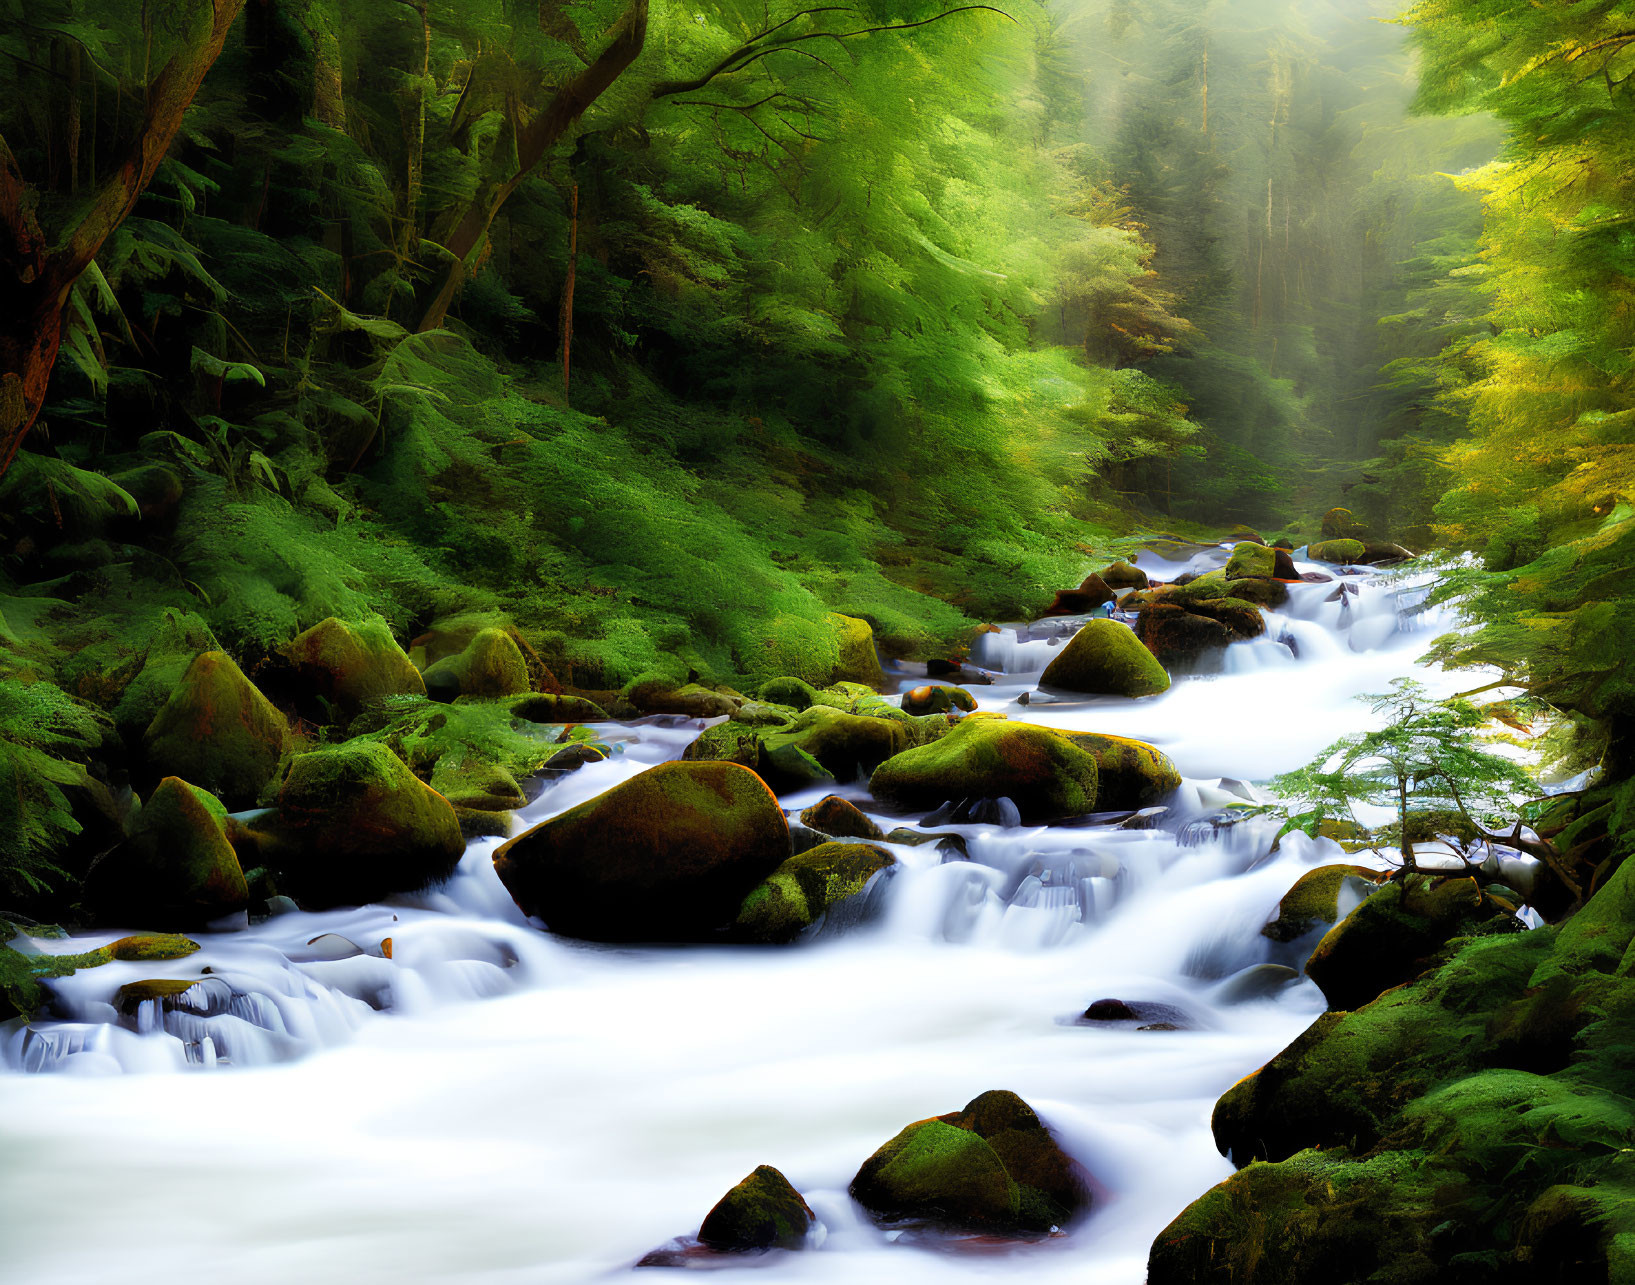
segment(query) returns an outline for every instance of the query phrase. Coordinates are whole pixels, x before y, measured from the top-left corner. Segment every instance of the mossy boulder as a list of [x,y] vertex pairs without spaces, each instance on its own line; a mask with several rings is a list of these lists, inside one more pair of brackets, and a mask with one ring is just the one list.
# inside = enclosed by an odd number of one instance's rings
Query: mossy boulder
[[[53,954],[30,953],[0,943],[0,1022],[16,1015],[31,1021],[45,1004],[48,994],[45,982],[114,961],[143,962],[179,959],[199,951],[198,943],[176,934],[148,934],[126,937],[86,952]],[[15,938],[14,925],[0,920],[0,934]]]
[[530,686],[527,663],[519,646],[508,632],[495,626],[479,630],[460,653],[441,659],[428,666],[423,674],[426,693],[435,700],[450,701],[460,696],[486,698],[510,696],[529,691]]
[[477,758],[448,754],[439,758],[429,783],[432,789],[443,796],[457,811],[463,809],[491,812],[502,812],[523,807],[528,800],[513,775],[500,765]]
[[1225,577],[1229,582],[1254,577],[1269,578],[1276,576],[1276,556],[1274,551],[1262,543],[1244,541],[1234,546],[1225,569]]
[[783,676],[769,680],[761,686],[757,694],[760,701],[775,705],[784,706],[798,711],[806,709],[816,701],[817,691],[810,683],[795,677]]
[[1170,687],[1169,675],[1150,650],[1143,645],[1130,628],[1112,620],[1092,620],[1079,629],[1049,664],[1040,679],[1040,686],[1084,693],[1138,697],[1162,693]]
[[279,788],[275,815],[254,825],[271,840],[264,854],[285,873],[290,892],[303,904],[318,906],[372,902],[396,892],[413,892],[451,876],[465,848],[459,823],[448,800],[418,779],[391,749],[376,740],[358,739],[292,756]]
[[298,681],[347,715],[353,714],[370,703],[395,695],[425,695],[425,681],[382,621],[374,620],[352,625],[330,616],[299,635],[282,650]]
[[776,1248],[801,1249],[816,1220],[811,1208],[778,1169],[763,1164],[730,1190],[710,1211],[699,1230],[699,1242],[720,1252],[752,1252]]
[[736,922],[739,935],[751,941],[766,944],[782,944],[793,940],[842,901],[863,894],[875,876],[897,864],[893,855],[867,844],[828,842],[815,846],[784,861],[773,874],[744,898]]
[[1259,636],[1265,631],[1264,619],[1255,605],[1233,598],[1193,601],[1184,606],[1164,601],[1143,607],[1136,619],[1135,635],[1167,671],[1196,667],[1214,653],[1234,642]]
[[493,861],[500,878],[523,912],[540,917],[551,930],[571,936],[605,941],[698,940],[732,924],[745,896],[790,856],[789,827],[774,795],[752,770],[727,762],[672,762],[655,767],[517,836],[496,850]]
[[994,718],[966,718],[935,743],[903,752],[881,764],[870,777],[870,791],[879,799],[898,808],[928,810],[950,800],[1009,797],[1017,806],[1027,823],[1084,815],[1096,809],[1098,794],[1098,771],[1095,757],[1062,734],[1046,728]]
[[807,827],[834,838],[850,837],[873,841],[883,840],[884,836],[879,827],[850,801],[832,794],[805,809],[799,815],[799,821]]
[[1477,931],[1520,930],[1520,924],[1490,901],[1473,878],[1437,879],[1408,874],[1367,898],[1322,938],[1307,963],[1305,972],[1317,983],[1332,1009],[1347,1010],[1359,1007],[1388,989],[1411,979],[1427,969],[1450,940]]
[[903,695],[901,707],[907,713],[918,716],[959,711],[968,712],[976,710],[977,702],[971,694],[962,688],[943,685],[924,685],[911,690]]
[[1311,560],[1334,564],[1355,564],[1362,560],[1366,552],[1365,546],[1359,541],[1354,539],[1329,539],[1310,546],[1308,552]]
[[669,714],[702,719],[731,716],[744,704],[744,698],[736,693],[709,688],[697,683],[690,683],[679,686],[659,681],[648,681],[634,685],[625,692],[626,699],[643,715]]
[[148,765],[159,774],[181,778],[219,797],[230,809],[251,806],[273,777],[290,735],[285,718],[247,678],[227,654],[215,650],[197,656],[145,731],[144,748]]
[[878,688],[884,684],[884,676],[876,649],[872,627],[865,620],[831,612],[827,619],[835,638],[836,662],[832,682],[851,681]]
[[1365,540],[1367,536],[1367,528],[1357,520],[1351,510],[1340,506],[1329,510],[1321,519],[1321,537],[1323,541],[1342,540]]
[[960,1111],[910,1124],[875,1152],[863,1165],[849,1187],[852,1196],[879,1220],[889,1223],[921,1223],[949,1231],[1015,1235],[1046,1233],[1069,1222],[1090,1205],[1087,1189],[1077,1170],[1030,1107],[1013,1092],[995,1090],[980,1095]]
[[1275,916],[1261,929],[1262,935],[1274,942],[1284,944],[1295,941],[1320,927],[1331,926],[1342,918],[1344,902],[1348,897],[1360,899],[1376,889],[1376,872],[1364,867],[1347,864],[1333,864],[1307,871],[1290,888],[1280,901]]
[[1406,561],[1415,557],[1412,551],[1399,544],[1369,540],[1363,540],[1364,551],[1358,561],[1366,565],[1377,565],[1390,562]]
[[707,729],[684,750],[684,759],[691,762],[720,761],[737,763],[758,773],[774,790],[787,791],[801,789],[833,780],[851,781],[904,750],[926,743],[947,731],[949,723],[945,716],[912,717],[869,690],[865,706],[855,698],[830,697],[838,702],[872,709],[868,714],[851,713],[828,704],[813,704],[781,724],[751,725],[730,721]]
[[134,919],[186,926],[202,924],[244,908],[250,898],[244,875],[224,828],[226,809],[214,796],[172,776],[159,783],[131,824],[126,840],[91,868],[83,895],[101,919]]
[[575,695],[530,692],[513,698],[507,705],[512,717],[528,722],[546,724],[559,724],[609,721],[609,716],[602,706],[587,698]]
[[1068,732],[1064,733],[1074,745],[1090,754],[1096,761],[1098,769],[1097,808],[1103,811],[1136,810],[1158,802],[1180,787],[1182,777],[1172,760],[1153,745],[1133,739],[1105,734]]
[[1146,589],[1149,584],[1149,578],[1146,572],[1126,561],[1118,560],[1100,573],[1100,578],[1106,585],[1115,590],[1132,589]]
[[203,617],[168,607],[153,618],[139,654],[103,677],[120,693],[111,713],[116,727],[129,743],[136,743],[183,679],[196,658],[204,652],[219,652],[221,648]]

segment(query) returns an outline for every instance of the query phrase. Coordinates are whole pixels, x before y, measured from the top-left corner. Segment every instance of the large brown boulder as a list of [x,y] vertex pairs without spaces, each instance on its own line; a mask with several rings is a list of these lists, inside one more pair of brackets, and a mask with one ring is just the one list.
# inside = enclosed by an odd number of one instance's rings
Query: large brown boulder
[[219,797],[230,808],[250,807],[273,777],[286,745],[289,730],[285,719],[224,652],[212,651],[197,656],[145,731],[144,746],[147,763],[162,775],[179,777]]
[[731,762],[666,762],[533,828],[498,848],[493,859],[497,873],[519,906],[558,933],[603,941],[698,940],[733,924],[744,897],[791,855],[788,825],[774,795],[753,771]]
[[888,1223],[916,1222],[952,1231],[970,1231],[1009,1235],[1047,1232],[1064,1225],[1089,1206],[1091,1200],[1082,1176],[1029,1106],[1013,1092],[995,1090],[980,1095],[960,1111],[910,1124],[875,1152],[863,1165],[849,1187],[852,1195],[877,1218]]
[[1254,605],[1237,599],[1227,599],[1190,601],[1186,606],[1160,601],[1144,607],[1138,615],[1135,627],[1136,636],[1168,671],[1192,666],[1208,655],[1236,641],[1259,636],[1265,629],[1264,619]]

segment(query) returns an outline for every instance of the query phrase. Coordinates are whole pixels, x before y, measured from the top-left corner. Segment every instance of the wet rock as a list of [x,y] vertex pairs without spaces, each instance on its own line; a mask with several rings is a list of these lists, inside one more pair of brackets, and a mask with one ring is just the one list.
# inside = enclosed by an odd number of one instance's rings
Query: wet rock
[[1388,542],[1363,540],[1364,551],[1358,561],[1366,565],[1378,565],[1409,560],[1415,556],[1412,551],[1400,545]]
[[215,650],[196,657],[147,728],[143,743],[148,764],[161,775],[178,777],[212,793],[230,808],[250,807],[274,775],[288,739],[287,722],[226,654]]
[[1086,614],[1114,601],[1117,594],[1099,577],[1092,572],[1077,589],[1056,591],[1055,598],[1051,605],[1042,613],[1043,617]]
[[1140,831],[1157,829],[1171,810],[1167,807],[1149,807],[1140,809],[1118,822],[1119,829]]
[[606,755],[598,748],[585,744],[572,744],[553,754],[544,764],[545,770],[553,772],[571,772],[593,763],[605,761]]
[[1423,876],[1408,876],[1388,884],[1362,902],[1320,941],[1306,965],[1306,973],[1316,982],[1333,1010],[1356,1009],[1386,990],[1414,978],[1427,968],[1450,940],[1480,929],[1492,930],[1521,929],[1516,920],[1491,904],[1474,879],[1434,879]]
[[304,905],[362,904],[399,892],[412,892],[450,877],[465,849],[459,822],[449,801],[419,780],[387,745],[359,739],[293,756],[279,788],[275,814],[252,823],[252,829],[267,838],[266,857],[286,874],[290,891]]
[[1101,581],[1114,590],[1132,589],[1144,589],[1148,587],[1149,579],[1147,573],[1126,561],[1120,560],[1114,562],[1100,574]]
[[903,752],[879,765],[870,780],[871,793],[894,807],[928,810],[948,800],[1004,796],[1014,801],[1025,823],[1088,814],[1096,806],[1098,773],[1095,757],[1052,729],[988,718],[966,718],[935,743]]
[[884,850],[864,844],[827,842],[788,859],[768,878],[744,898],[737,919],[738,935],[761,944],[781,944],[790,942],[845,900],[865,893],[875,876],[895,866],[897,860]]
[[724,762],[674,762],[655,767],[505,843],[495,852],[494,863],[500,878],[524,912],[539,916],[551,930],[596,941],[697,940],[732,924],[746,895],[790,857],[790,836],[783,812],[762,780],[743,766]]
[[150,979],[126,984],[120,987],[115,998],[115,1006],[124,1014],[133,1014],[141,1003],[151,1000],[167,1000],[179,996],[200,983],[200,978],[185,979]]
[[1309,547],[1309,555],[1311,560],[1340,565],[1355,564],[1362,559],[1366,551],[1364,546],[1360,541],[1353,539],[1333,539],[1323,541]]
[[1171,1005],[1148,1001],[1126,1001],[1115,998],[1103,998],[1092,1002],[1078,1019],[1083,1024],[1095,1024],[1125,1022],[1142,1024],[1137,1029],[1153,1029],[1184,1030],[1192,1025],[1191,1019],[1181,1010]]
[[1244,969],[1221,984],[1214,993],[1215,1002],[1222,1004],[1239,1004],[1273,997],[1290,985],[1298,982],[1300,974],[1293,968],[1271,963],[1262,963]]
[[927,677],[943,678],[950,682],[965,685],[992,685],[993,678],[980,670],[955,660],[933,659],[926,663]]
[[1285,548],[1273,548],[1273,577],[1280,581],[1299,581],[1301,577],[1296,567],[1290,552]]
[[744,698],[736,693],[714,690],[693,682],[679,687],[667,683],[654,681],[634,685],[625,694],[626,698],[642,715],[669,714],[702,719],[733,716],[744,704]]
[[699,1231],[699,1242],[712,1249],[729,1252],[759,1251],[774,1248],[801,1249],[816,1220],[811,1208],[778,1169],[763,1164],[728,1192],[707,1215]]
[[608,721],[609,716],[602,706],[586,698],[570,694],[528,693],[511,700],[508,707],[512,717],[528,722],[543,724],[571,724]]
[[963,835],[953,832],[929,832],[900,827],[886,834],[886,842],[918,847],[933,843],[944,860],[970,860],[967,841]]
[[1040,686],[1087,693],[1135,697],[1157,694],[1168,690],[1170,678],[1165,669],[1128,627],[1110,620],[1092,620],[1079,630],[1045,670],[1040,680]]
[[1084,1020],[1101,1022],[1108,1021],[1133,1021],[1139,1017],[1135,1010],[1123,1001],[1109,998],[1092,1002],[1082,1015]]
[[880,828],[850,801],[832,794],[800,812],[799,819],[802,824],[825,835],[836,838],[851,837],[874,841],[882,840],[884,836]]
[[102,919],[139,919],[182,926],[198,926],[246,907],[250,893],[237,857],[225,831],[226,808],[213,796],[173,776],[161,781],[131,824],[127,839],[93,866],[86,879],[84,898]]
[[301,633],[282,650],[298,682],[349,717],[368,704],[393,695],[425,695],[425,682],[383,622],[376,620],[352,626],[332,616]]
[[1168,796],[1182,784],[1182,778],[1172,760],[1155,746],[1133,739],[1105,734],[1065,732],[1072,743],[1095,758],[1098,768],[1097,806],[1104,810],[1140,810]]
[[1166,670],[1196,665],[1203,657],[1236,641],[1233,631],[1220,621],[1194,613],[1178,605],[1157,603],[1141,609],[1135,627],[1136,635]]
[[927,685],[913,689],[903,695],[901,708],[912,715],[923,715],[948,713],[954,710],[973,711],[977,708],[976,700],[962,688],[937,685]]
[[480,698],[504,697],[529,692],[530,686],[527,665],[521,650],[509,633],[496,627],[479,630],[462,651],[437,661],[426,668],[423,676],[427,695],[433,699],[447,702],[461,696]]
[[1259,542],[1246,542],[1238,543],[1233,549],[1225,569],[1225,577],[1229,582],[1253,577],[1268,578],[1275,576],[1276,560],[1274,551]]
[[1024,1100],[1007,1091],[990,1091],[971,1101],[964,1110],[910,1124],[864,1162],[850,1186],[851,1195],[877,1218],[888,1223],[919,1222],[950,1231],[986,1232],[1003,1235],[1040,1234],[1064,1225],[1089,1206],[1090,1196],[1078,1171]]
[[1293,942],[1320,927],[1330,926],[1339,921],[1357,903],[1376,889],[1377,872],[1364,867],[1347,864],[1335,864],[1308,871],[1295,882],[1280,901],[1276,914],[1261,930],[1262,935],[1277,943]]

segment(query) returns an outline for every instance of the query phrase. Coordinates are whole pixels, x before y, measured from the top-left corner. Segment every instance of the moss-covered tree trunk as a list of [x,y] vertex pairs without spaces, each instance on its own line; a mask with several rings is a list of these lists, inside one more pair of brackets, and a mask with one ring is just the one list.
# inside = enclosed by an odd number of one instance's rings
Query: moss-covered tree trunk
[[163,159],[207,71],[215,62],[245,0],[211,0],[180,46],[143,91],[144,109],[127,151],[112,172],[94,183],[88,202],[74,206],[68,227],[48,229],[39,218],[39,189],[25,177],[10,146],[0,137],[0,475],[8,469],[37,417],[61,343],[64,311],[75,283],[111,235],[129,215]]

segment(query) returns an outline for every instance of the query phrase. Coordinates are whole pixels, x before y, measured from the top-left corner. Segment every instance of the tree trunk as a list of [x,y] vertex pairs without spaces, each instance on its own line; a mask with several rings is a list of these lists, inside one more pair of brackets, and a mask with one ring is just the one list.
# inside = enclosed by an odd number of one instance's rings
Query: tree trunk
[[644,46],[648,15],[648,0],[633,0],[614,27],[607,47],[590,65],[558,90],[544,109],[517,133],[517,169],[508,179],[483,184],[456,224],[446,246],[446,264],[429,297],[416,330],[423,332],[440,327],[463,281],[469,258],[481,243],[505,202],[548,151],[634,61]]
[[208,21],[197,25],[190,41],[173,55],[146,89],[142,120],[126,155],[112,174],[94,186],[93,195],[73,228],[46,232],[36,217],[32,192],[4,138],[0,138],[0,477],[8,469],[40,410],[61,339],[64,309],[75,282],[134,207],[164,157],[204,77],[219,55],[244,0],[210,0]]

